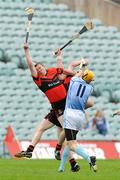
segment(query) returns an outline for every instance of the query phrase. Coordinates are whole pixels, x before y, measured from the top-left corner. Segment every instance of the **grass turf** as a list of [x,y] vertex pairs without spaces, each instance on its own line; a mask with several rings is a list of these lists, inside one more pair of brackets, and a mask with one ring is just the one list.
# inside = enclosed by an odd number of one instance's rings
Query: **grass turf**
[[79,163],[81,167],[81,171],[74,173],[70,172],[70,167],[68,163],[67,164],[66,169],[64,173],[61,173],[57,172],[58,167],[59,165],[59,161],[55,160],[26,160],[0,159],[0,179],[3,180],[120,180],[120,160],[98,160],[97,162],[98,168],[98,172],[96,173],[90,170],[88,165],[86,161],[84,160],[79,160],[78,164]]

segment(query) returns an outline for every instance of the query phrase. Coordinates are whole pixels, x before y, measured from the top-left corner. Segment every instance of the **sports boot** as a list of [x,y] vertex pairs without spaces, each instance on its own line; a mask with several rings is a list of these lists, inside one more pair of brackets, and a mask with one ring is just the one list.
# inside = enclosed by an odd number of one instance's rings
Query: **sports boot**
[[32,152],[22,151],[14,155],[15,157],[20,158],[26,157],[27,158],[31,158],[32,156]]

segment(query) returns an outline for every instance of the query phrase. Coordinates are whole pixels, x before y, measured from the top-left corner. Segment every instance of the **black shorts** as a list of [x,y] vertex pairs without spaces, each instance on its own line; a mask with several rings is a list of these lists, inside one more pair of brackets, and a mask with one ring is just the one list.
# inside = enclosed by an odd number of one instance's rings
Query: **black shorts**
[[76,136],[78,132],[77,130],[65,129],[64,128],[65,134],[65,138],[66,136],[67,141],[74,140],[76,140]]
[[58,117],[62,115],[63,115],[64,110],[62,109],[57,109],[59,110],[53,109],[51,109],[49,113],[45,116],[45,120],[46,119],[55,125],[62,128],[62,127],[59,121],[58,122]]

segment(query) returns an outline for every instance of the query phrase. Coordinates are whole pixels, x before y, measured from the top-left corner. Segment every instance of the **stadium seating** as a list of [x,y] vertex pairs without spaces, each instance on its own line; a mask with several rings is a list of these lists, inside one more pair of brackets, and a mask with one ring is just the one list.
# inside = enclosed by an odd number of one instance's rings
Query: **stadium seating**
[[[31,0],[29,3],[23,0],[18,4],[17,0],[12,0],[7,3],[7,0],[2,0],[0,7],[0,16],[2,17],[0,20],[0,85],[0,106],[1,110],[0,123],[2,129],[0,133],[0,140],[3,140],[6,132],[6,127],[11,124],[16,134],[19,139],[31,139],[33,133],[36,126],[43,117],[49,112],[50,106],[47,99],[38,89],[33,82],[26,64],[23,49],[23,43],[25,39],[25,24],[27,20],[24,9],[29,6],[35,8],[35,14],[33,18],[32,27],[29,40],[30,44],[31,54],[36,61],[40,61],[47,66],[54,66],[56,62],[56,58],[52,56],[51,52],[65,43],[71,38],[73,34],[79,31],[88,18],[84,13],[79,11],[75,12],[71,11],[66,5],[62,4],[57,5],[52,3],[52,0]],[[109,133],[106,137],[99,135],[96,131],[92,132],[89,130],[82,130],[77,137],[84,140],[111,140],[120,139],[119,134],[115,132],[120,132],[120,124],[118,118],[112,117],[112,112],[120,108],[120,101],[116,105],[114,102],[110,102],[110,93],[112,90],[112,96],[120,99],[120,72],[120,54],[119,50],[120,42],[120,33],[116,27],[112,26],[107,27],[102,24],[101,20],[97,19],[93,19],[94,29],[82,35],[80,39],[75,41],[67,48],[63,52],[63,61],[66,68],[72,59],[79,59],[82,57],[88,58],[95,73],[95,82],[93,82],[95,90],[99,93],[92,97],[95,99],[95,106],[89,111],[91,120],[97,108],[100,108],[105,111],[105,114],[109,124],[110,124]],[[57,134],[55,128],[45,133],[42,139],[57,139]],[[3,61],[8,57],[8,63]]]

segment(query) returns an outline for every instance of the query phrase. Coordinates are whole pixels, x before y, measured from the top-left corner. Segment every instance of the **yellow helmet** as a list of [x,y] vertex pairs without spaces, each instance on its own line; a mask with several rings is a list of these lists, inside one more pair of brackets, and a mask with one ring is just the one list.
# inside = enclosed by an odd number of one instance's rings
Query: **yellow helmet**
[[83,74],[82,79],[87,82],[91,82],[94,78],[94,74],[93,71],[86,69],[88,70],[85,70]]

